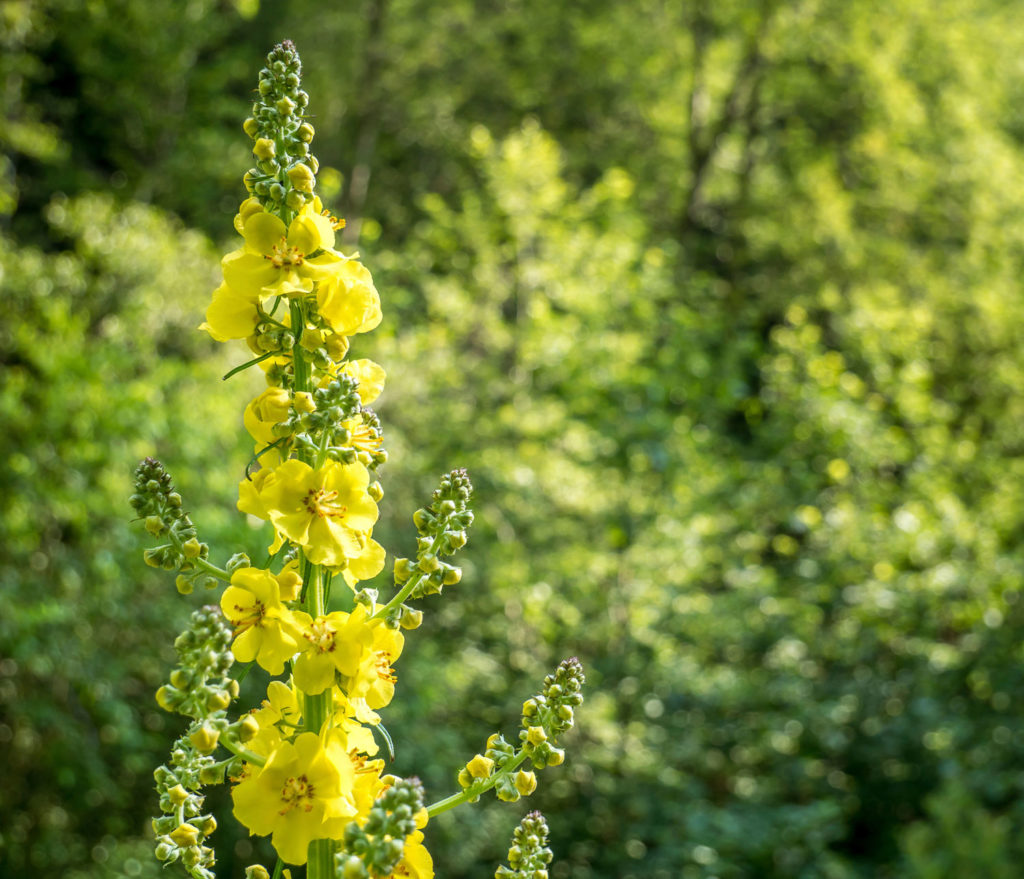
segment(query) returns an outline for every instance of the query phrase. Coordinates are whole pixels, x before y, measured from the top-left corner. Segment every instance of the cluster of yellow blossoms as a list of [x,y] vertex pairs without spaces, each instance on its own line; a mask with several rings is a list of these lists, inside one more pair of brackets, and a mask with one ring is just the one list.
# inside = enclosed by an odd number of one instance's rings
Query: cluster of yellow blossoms
[[[174,642],[182,662],[156,696],[160,705],[194,720],[155,775],[163,816],[154,820],[158,858],[181,862],[195,879],[213,879],[214,852],[205,843],[216,827],[214,816],[203,813],[203,786],[231,779],[234,815],[252,834],[269,837],[279,856],[275,879],[286,864],[307,865],[307,879],[431,879],[435,873],[421,833],[429,818],[493,791],[510,803],[536,789],[535,769],[559,765],[563,758],[555,739],[572,725],[574,707],[581,704],[582,670],[575,659],[565,660],[524,708],[518,747],[496,734],[457,775],[462,791],[424,808],[420,782],[386,775],[376,738],[392,745],[377,713],[392,701],[405,630],[418,627],[423,614],[405,604],[459,582],[462,571],[442,559],[465,546],[472,486],[463,470],[444,475],[430,505],[412,516],[418,533],[416,558],[394,561],[395,596],[378,607],[376,590],[358,586],[383,571],[386,551],[372,536],[383,492],[375,471],[386,459],[379,420],[369,407],[384,390],[385,371],[371,360],[347,358],[351,337],[373,330],[382,320],[380,299],[370,274],[356,257],[337,250],[336,231],[343,227],[313,193],[317,163],[308,150],[314,131],[303,114],[309,98],[300,88],[298,55],[287,41],[273,50],[260,77],[258,99],[244,128],[253,140],[256,166],[244,176],[249,193],[233,222],[243,244],[222,259],[223,281],[215,291],[201,328],[217,341],[244,340],[254,357],[228,374],[259,365],[268,384],[245,408],[243,421],[254,442],[253,456],[239,487],[238,509],[273,526],[268,562],[260,568],[238,554],[223,569],[213,564],[161,463],[148,458],[138,467],[132,504],[149,533],[168,542],[145,551],[147,563],[177,572],[180,592],[227,583],[218,604],[193,613],[193,625]],[[228,672],[235,661],[256,664],[272,676],[260,707],[231,722],[226,713],[241,688]],[[516,879],[545,879],[550,853],[510,852]],[[255,864],[246,871],[248,879],[270,879],[266,868]],[[232,754],[222,761],[212,755],[221,745]]]
[[[203,328],[220,341],[246,338],[274,384],[250,403],[243,419],[255,442],[260,468],[240,483],[239,509],[274,525],[273,554],[287,548],[291,557],[278,573],[249,566],[235,570],[219,604],[234,629],[233,653],[240,662],[255,662],[275,677],[290,667],[291,684],[272,680],[263,707],[253,714],[260,731],[245,745],[250,758],[233,789],[234,815],[256,835],[269,835],[283,861],[304,865],[311,841],[340,838],[349,822],[363,820],[386,785],[371,726],[380,723],[376,711],[390,703],[396,686],[393,665],[403,650],[403,635],[361,603],[349,611],[324,612],[327,585],[336,573],[351,587],[383,570],[385,551],[372,537],[381,491],[367,467],[379,459],[380,434],[366,425],[362,407],[374,401],[383,388],[384,370],[368,360],[338,362],[327,353],[347,353],[349,336],[373,329],[381,320],[380,300],[368,271],[358,261],[335,250],[335,224],[316,198],[303,207],[287,226],[253,197],[244,201],[234,223],[245,244],[222,259],[224,283],[215,291]],[[318,431],[308,429],[310,418],[345,376],[357,393],[359,410]],[[396,875],[430,878],[432,864],[420,837],[410,838]],[[265,332],[277,328],[291,333],[292,345],[268,345],[288,336]]]

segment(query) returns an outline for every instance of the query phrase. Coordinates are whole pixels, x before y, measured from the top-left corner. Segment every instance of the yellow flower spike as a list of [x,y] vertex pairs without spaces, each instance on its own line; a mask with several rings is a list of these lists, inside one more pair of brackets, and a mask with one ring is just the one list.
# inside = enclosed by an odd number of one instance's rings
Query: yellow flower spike
[[358,669],[363,652],[371,647],[373,642],[372,633],[361,607],[352,614],[336,612],[314,619],[304,612],[295,612],[295,618],[300,623],[303,642],[300,646],[301,654],[295,661],[293,671],[296,685],[307,694],[316,695],[333,685],[336,671],[346,676],[354,675]]
[[281,674],[285,661],[289,660],[298,648],[298,626],[291,611],[281,603],[279,582],[269,571],[253,568],[241,568],[233,573],[230,586],[223,593],[220,604],[225,615],[235,628],[235,639],[231,647],[237,659],[243,662],[255,661],[273,675]]
[[292,742],[283,741],[273,753],[262,770],[248,772],[232,791],[235,817],[255,835],[272,835],[272,844],[282,859],[291,865],[306,864],[309,843],[315,839],[339,838],[348,822],[358,813],[352,793],[356,783],[356,770],[346,752],[334,747],[328,754],[319,735],[305,731]]
[[518,792],[523,796],[527,796],[531,794],[536,790],[537,784],[535,773],[531,771],[520,770],[515,777],[515,786]]
[[199,840],[200,834],[199,830],[191,825],[182,823],[176,829],[169,834],[170,838],[180,847],[185,848],[196,845]]
[[313,564],[342,567],[350,560],[362,556],[367,550],[366,534],[375,523],[378,515],[377,507],[368,494],[369,474],[363,465],[356,462],[347,465],[328,460],[322,468],[316,470],[301,461],[290,459],[274,470],[257,492],[259,503],[239,503],[239,508],[251,513],[262,505],[267,517],[280,534],[302,547],[307,559]]
[[489,777],[493,771],[494,761],[480,754],[476,754],[469,762],[466,767],[472,777],[477,779],[481,779]]

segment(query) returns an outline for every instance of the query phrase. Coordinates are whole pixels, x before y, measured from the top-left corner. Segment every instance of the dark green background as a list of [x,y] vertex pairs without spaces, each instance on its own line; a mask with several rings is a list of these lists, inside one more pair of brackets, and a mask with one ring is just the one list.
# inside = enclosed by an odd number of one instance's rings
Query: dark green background
[[[398,745],[395,772],[420,774],[433,800],[456,790],[454,774],[495,729],[514,734],[520,704],[561,657],[579,655],[590,679],[564,767],[544,771],[530,801],[465,808],[433,821],[426,836],[443,879],[492,876],[521,812],[539,806],[552,823],[553,879],[1013,878],[1024,860],[1024,608],[1024,424],[1021,265],[1024,252],[1024,41],[1017,2],[935,0],[766,2],[371,0],[348,3],[5,0],[0,18],[0,875],[163,876],[150,854],[151,773],[182,726],[151,699],[173,661],[172,637],[203,596],[178,597],[171,577],[145,569],[127,501],[134,462],[152,453],[166,461],[215,557],[262,549],[268,539],[233,510],[247,451],[240,410],[260,386],[255,375],[219,380],[246,352],[196,333],[231,232],[250,144],[240,129],[264,54],[276,40],[295,39],[305,63],[325,200],[350,221],[344,249],[358,248],[381,290],[386,322],[352,347],[389,370],[380,409],[391,454],[378,537],[398,556],[412,551],[411,515],[446,469],[467,466],[477,486],[476,519],[459,585],[423,603],[427,621],[410,639],[387,724]],[[268,849],[233,826],[219,792],[221,867],[232,877]]]

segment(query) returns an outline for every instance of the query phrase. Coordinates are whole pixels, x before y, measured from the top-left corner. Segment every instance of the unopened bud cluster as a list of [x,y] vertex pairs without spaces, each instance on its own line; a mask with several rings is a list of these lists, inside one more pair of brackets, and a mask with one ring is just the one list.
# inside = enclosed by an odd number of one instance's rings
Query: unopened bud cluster
[[543,768],[549,765],[560,765],[564,759],[564,751],[554,746],[558,736],[572,727],[574,720],[574,709],[583,703],[582,688],[585,678],[581,663],[574,657],[562,661],[554,674],[547,675],[541,692],[523,704],[523,728],[520,733],[520,739],[529,750],[530,758],[536,768]]
[[209,554],[209,545],[199,542],[196,530],[189,516],[182,508],[182,497],[175,490],[170,476],[158,460],[147,456],[137,467],[134,477],[134,492],[130,499],[131,506],[143,520],[147,531],[155,537],[166,537],[169,542],[144,551],[144,560],[148,565],[170,571],[175,570],[180,572],[176,582],[179,593],[190,594],[197,584],[212,589],[218,581],[203,570],[198,561],[206,560]]
[[175,646],[179,659],[179,664],[170,675],[170,681],[158,690],[156,696],[158,703],[165,709],[197,719],[203,719],[216,712],[225,710],[238,693],[238,682],[227,677],[235,658],[230,649],[233,633],[219,606],[211,605],[192,612],[190,626],[176,638]]
[[416,816],[423,808],[425,791],[417,778],[405,779],[394,779],[391,785],[372,806],[363,826],[354,821],[347,826],[342,842],[342,851],[335,856],[335,874],[338,879],[377,879],[392,876],[405,854],[405,839],[417,830]]
[[494,879],[548,879],[548,866],[552,860],[552,851],[547,847],[548,827],[541,812],[534,811],[527,814],[513,833],[513,843],[508,853],[509,867],[502,866],[497,869]]
[[564,761],[564,751],[556,746],[557,737],[573,726],[574,708],[583,703],[582,686],[585,680],[582,667],[575,657],[562,661],[554,674],[546,675],[542,691],[524,703],[520,745],[518,749],[496,733],[488,738],[485,753],[474,756],[458,774],[457,780],[473,801],[492,787],[500,800],[511,802],[533,793],[537,786],[536,774],[525,766],[529,762],[534,770],[559,765]]
[[403,585],[412,577],[418,578],[409,596],[414,599],[441,592],[444,586],[457,584],[461,579],[461,569],[442,561],[443,557],[452,555],[467,543],[466,529],[473,523],[474,515],[468,504],[472,496],[472,486],[465,470],[459,468],[442,477],[439,487],[434,491],[429,505],[416,511],[413,520],[418,532],[416,562],[409,559],[398,559],[395,564],[394,575],[396,584]]
[[155,852],[158,859],[166,863],[180,862],[195,879],[213,879],[214,851],[203,843],[216,829],[217,824],[212,814],[203,814],[204,796],[197,792],[202,785],[217,780],[217,767],[213,759],[200,753],[186,736],[178,740],[173,747],[170,765],[160,766],[154,773],[160,808],[163,814],[152,822],[156,840]]
[[245,186],[265,208],[298,212],[307,202],[312,201],[318,162],[309,150],[315,131],[305,118],[310,96],[301,88],[301,63],[292,41],[283,41],[267,55],[267,65],[259,73],[258,97],[252,108],[252,116],[244,122],[244,130],[253,140],[253,154],[257,164],[244,175]]

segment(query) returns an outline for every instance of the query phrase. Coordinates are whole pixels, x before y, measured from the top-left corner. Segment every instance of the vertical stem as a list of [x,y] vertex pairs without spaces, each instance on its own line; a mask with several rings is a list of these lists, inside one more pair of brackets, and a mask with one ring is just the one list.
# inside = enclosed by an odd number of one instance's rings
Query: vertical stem
[[[293,299],[290,303],[291,320],[295,343],[292,350],[295,392],[310,392],[312,388],[311,365],[299,343],[304,328],[305,318],[301,301]],[[321,567],[304,561],[303,566],[306,580],[304,610],[315,619],[325,614],[325,585]],[[306,730],[319,733],[330,718],[332,706],[332,688],[318,695],[303,694],[303,712]],[[333,879],[333,862],[334,844],[332,840],[324,839],[311,842],[308,852],[307,879]],[[316,465],[308,452],[300,453],[300,459],[311,465]]]

